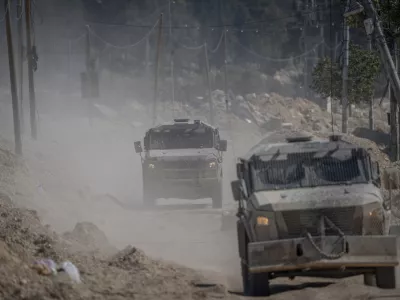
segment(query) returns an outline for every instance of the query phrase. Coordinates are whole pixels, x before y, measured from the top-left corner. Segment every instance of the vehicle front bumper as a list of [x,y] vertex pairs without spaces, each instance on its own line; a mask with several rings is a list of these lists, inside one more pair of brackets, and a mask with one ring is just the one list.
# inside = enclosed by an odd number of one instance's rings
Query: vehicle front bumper
[[162,198],[173,198],[198,199],[204,197],[210,197],[215,189],[215,185],[221,180],[218,176],[217,170],[209,170],[206,172],[203,170],[190,170],[190,172],[182,172],[182,170],[176,170],[175,172],[171,170],[156,170],[153,174],[149,174],[146,179],[152,186],[152,193],[156,196]]
[[[253,273],[268,272],[272,273],[277,272],[297,271],[339,269],[364,268],[389,267],[398,265],[400,247],[399,238],[396,236],[345,236],[348,251],[342,257],[335,259],[325,259],[307,238],[301,238],[271,241],[265,242],[254,242],[248,244],[249,262],[248,260],[249,272]],[[323,237],[313,238],[318,247],[326,253],[336,253],[341,252],[342,246],[338,236],[327,236]],[[302,255],[299,255],[299,248],[302,248]]]

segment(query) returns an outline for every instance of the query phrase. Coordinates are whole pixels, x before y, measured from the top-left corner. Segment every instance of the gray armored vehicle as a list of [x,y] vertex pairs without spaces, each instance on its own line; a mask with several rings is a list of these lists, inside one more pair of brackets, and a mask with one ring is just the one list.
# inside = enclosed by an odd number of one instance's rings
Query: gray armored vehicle
[[363,274],[365,283],[383,288],[398,288],[400,283],[399,256],[399,226],[390,226],[390,203],[384,201],[380,189],[380,177],[378,164],[372,161],[368,151],[346,142],[336,135],[327,140],[314,140],[308,136],[298,136],[288,139],[286,143],[265,144],[261,142],[254,147],[243,157],[239,159],[237,166],[237,180],[231,183],[234,199],[239,202],[237,228],[239,252],[241,262],[244,291],[247,296],[269,296],[269,280],[279,277],[287,277],[292,279],[297,276],[340,278]]
[[144,156],[140,140],[135,143],[135,151],[142,154],[143,194],[145,205],[154,206],[157,198],[171,198],[194,199],[211,197],[213,208],[222,208],[222,186],[223,170],[222,166],[223,158],[222,152],[227,150],[227,141],[220,139],[220,134],[218,129],[198,120],[190,122],[189,119],[175,119],[173,123],[162,124],[147,131],[144,138]]

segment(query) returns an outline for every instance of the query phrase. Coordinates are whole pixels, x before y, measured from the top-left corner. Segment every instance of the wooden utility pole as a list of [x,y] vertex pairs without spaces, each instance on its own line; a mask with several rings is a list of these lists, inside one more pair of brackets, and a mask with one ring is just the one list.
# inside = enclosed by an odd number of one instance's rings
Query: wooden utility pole
[[23,72],[24,53],[23,46],[23,0],[18,0],[17,7],[18,32],[18,65],[19,73],[18,71],[19,79],[19,105],[21,125],[21,131],[24,132],[25,124],[24,126],[24,121],[23,98],[23,77],[24,79]]
[[210,121],[211,125],[214,125],[214,107],[213,103],[212,94],[211,84],[209,72],[210,72],[209,68],[208,51],[207,42],[205,42],[204,46],[205,56],[205,60],[206,74],[208,90],[208,95],[210,114]]
[[91,104],[92,92],[92,67],[91,60],[92,62],[91,53],[90,30],[89,26],[86,26],[86,32],[85,53],[86,75],[86,84],[87,94],[85,95],[86,101],[87,117],[88,115],[89,125],[91,126],[93,125],[92,120],[92,108]]
[[225,27],[223,28],[224,32],[224,89],[225,97],[226,111],[228,111],[229,107],[229,99],[228,90],[227,67],[228,62],[227,59],[228,59],[227,54],[227,38],[226,29]]
[[[307,98],[308,96],[308,54],[306,54],[305,53],[303,62],[304,64],[304,69],[303,74],[304,72],[303,78],[303,82],[304,98]],[[304,52],[307,53],[308,50],[306,30],[308,23],[307,24],[307,19],[304,19],[303,25],[302,36],[304,48]]]
[[[343,58],[342,81],[342,133],[347,134],[348,130],[348,113],[349,109],[348,96],[348,78],[349,56],[349,42],[350,36],[349,27],[344,17],[343,21],[344,25],[344,54]],[[350,4],[350,0],[347,0],[346,11],[348,10]]]
[[334,51],[334,57],[336,63],[338,56],[337,52],[338,53],[337,49],[338,47],[338,32],[336,32],[335,35],[335,42],[334,46],[335,44],[334,48],[335,46]]
[[324,30],[324,26],[323,24],[319,24],[320,28],[320,33],[321,41],[324,43],[321,45],[320,58],[322,58],[322,60],[325,56],[325,39]]
[[10,10],[11,9],[9,0],[5,0],[5,12],[6,12],[5,16],[6,30],[8,50],[9,66],[10,80],[12,101],[13,115],[14,131],[15,147],[15,151],[17,155],[22,155],[22,144],[20,122],[20,118],[19,120],[20,115],[17,90],[16,81],[16,74],[15,70],[14,57],[13,46],[11,25]]
[[161,13],[159,21],[158,37],[157,42],[156,60],[155,69],[155,76],[154,91],[153,108],[152,112],[153,122],[153,126],[154,126],[157,120],[156,112],[158,93],[158,84],[160,56],[162,44],[162,32],[163,18],[163,14]]
[[26,28],[26,45],[27,49],[28,71],[29,88],[30,110],[30,114],[31,134],[32,138],[36,140],[37,138],[37,131],[36,108],[36,104],[35,93],[33,69],[33,50],[31,38],[31,0],[25,0],[25,6]]
[[[370,96],[369,103],[369,128],[370,130],[374,130],[374,117],[373,112],[374,96],[374,92],[372,92]],[[371,33],[367,33],[367,41],[368,51],[372,52],[372,37]]]
[[[399,106],[394,92],[391,83],[390,85],[390,92],[389,96],[390,104],[390,156],[392,161],[397,161],[400,159],[399,154],[400,149],[399,148]],[[396,41],[394,43],[394,49],[393,49],[395,61],[395,66],[397,70],[399,66],[397,50],[398,49]]]
[[175,85],[174,66],[174,57],[175,51],[173,42],[172,27],[172,15],[171,4],[171,0],[169,0],[169,42],[171,57],[170,67],[171,85],[171,89],[172,107],[173,117],[175,117],[175,113],[174,115],[175,109]]

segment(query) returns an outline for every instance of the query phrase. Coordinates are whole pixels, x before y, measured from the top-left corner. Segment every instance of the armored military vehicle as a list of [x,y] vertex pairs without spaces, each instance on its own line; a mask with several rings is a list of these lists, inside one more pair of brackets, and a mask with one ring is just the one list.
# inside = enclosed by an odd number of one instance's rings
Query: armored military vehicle
[[211,197],[213,208],[222,208],[222,203],[223,153],[227,148],[227,141],[220,138],[219,130],[199,120],[190,121],[189,119],[176,119],[171,123],[163,124],[150,129],[146,132],[143,143],[145,148],[142,150],[141,141],[135,142],[135,151],[141,154],[142,162],[144,204],[151,206],[155,205],[158,198],[170,198],[197,199]]
[[398,288],[400,283],[399,256],[399,226],[390,226],[390,202],[383,199],[380,189],[380,177],[378,164],[372,161],[367,150],[346,142],[338,136],[333,136],[326,140],[315,140],[308,136],[299,136],[289,137],[285,143],[259,143],[244,156],[240,158],[237,164],[237,179],[231,183],[234,198],[238,203],[238,214],[237,229],[239,252],[241,262],[244,293],[250,296],[269,296],[269,280],[279,277],[287,277],[292,279],[297,276],[324,277],[339,278],[363,274],[366,284],[386,288]]

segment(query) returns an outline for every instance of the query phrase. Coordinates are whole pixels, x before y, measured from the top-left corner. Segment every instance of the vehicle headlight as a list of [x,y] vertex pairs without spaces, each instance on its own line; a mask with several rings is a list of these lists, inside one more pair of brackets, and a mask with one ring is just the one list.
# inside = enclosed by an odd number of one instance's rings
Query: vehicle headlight
[[258,216],[256,220],[256,224],[259,226],[268,226],[269,224],[269,218],[264,216]]
[[151,163],[149,163],[148,166],[149,169],[155,169],[155,164]]
[[214,169],[212,168],[216,168],[217,164],[215,161],[212,161],[208,163],[209,168]]
[[380,216],[384,213],[383,212],[382,205],[378,202],[374,202],[376,203],[371,203],[363,206],[364,217],[368,218]]
[[381,203],[375,202],[377,203],[371,203],[364,206],[363,207],[363,234],[366,235],[382,235],[384,230],[384,212]]
[[272,212],[270,213],[265,213],[255,216],[254,223],[254,227],[256,235],[258,240],[262,241],[265,240],[276,239],[278,238],[278,234],[277,229],[275,222],[274,213]]

